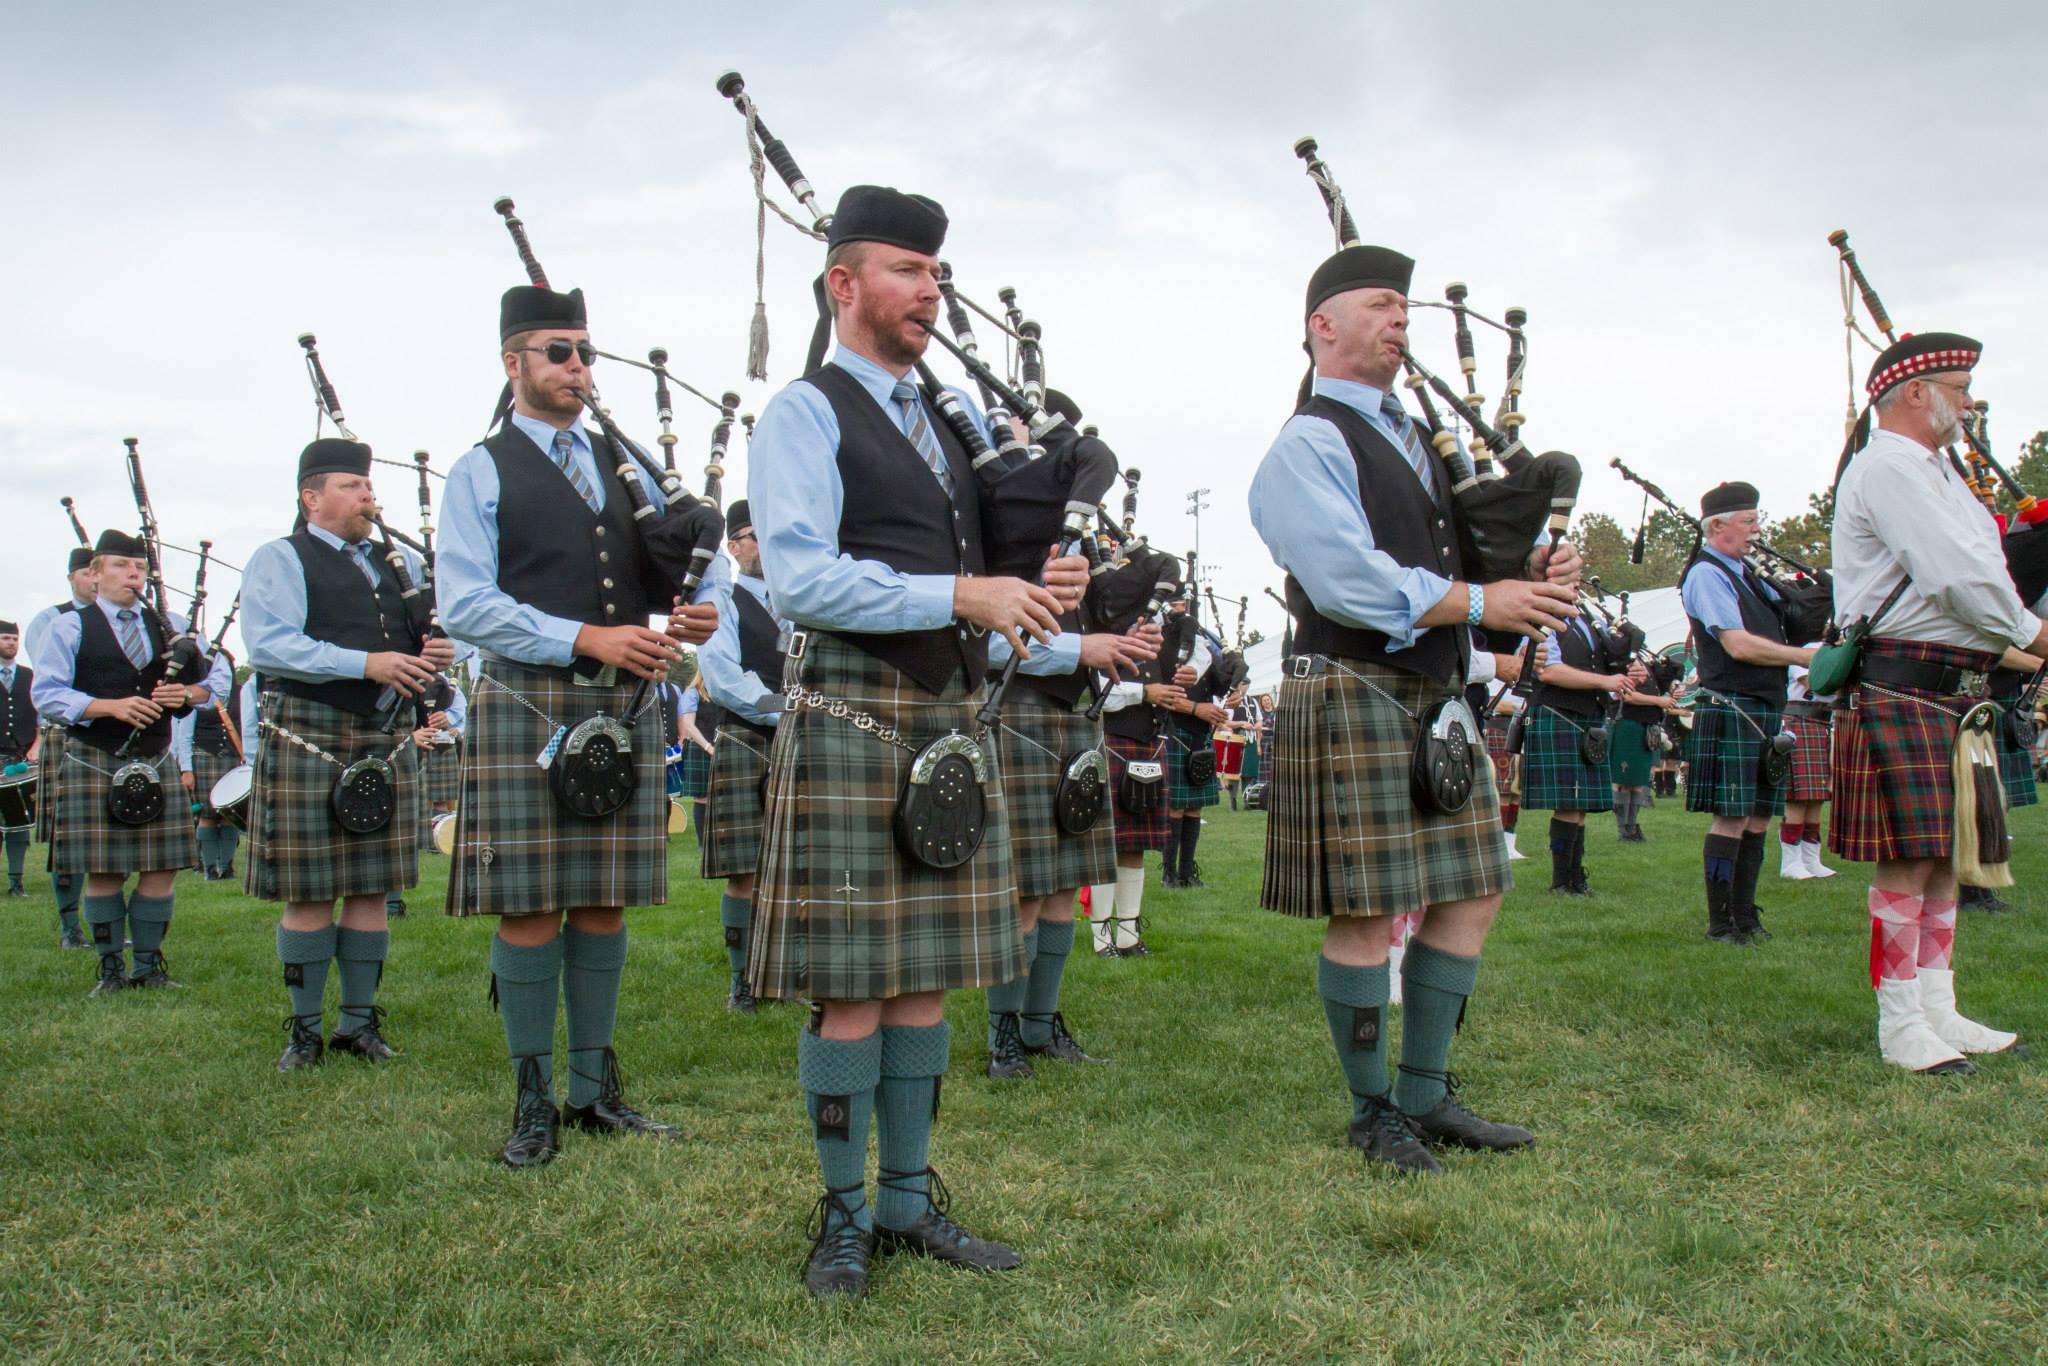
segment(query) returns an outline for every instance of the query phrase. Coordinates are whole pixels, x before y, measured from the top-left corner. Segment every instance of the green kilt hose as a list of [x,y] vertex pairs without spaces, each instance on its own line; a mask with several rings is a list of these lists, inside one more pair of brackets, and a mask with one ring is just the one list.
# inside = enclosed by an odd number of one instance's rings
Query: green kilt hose
[[1171,811],[1189,811],[1217,804],[1220,800],[1220,780],[1213,775],[1206,784],[1192,784],[1187,779],[1186,766],[1189,756],[1196,752],[1213,754],[1212,730],[1204,723],[1197,728],[1183,728],[1169,716],[1165,729],[1167,740],[1166,750],[1167,806]]
[[1494,768],[1497,794],[1502,801],[1519,801],[1520,793],[1519,756],[1510,753],[1508,746],[1508,731],[1512,716],[1488,715],[1483,724],[1487,754]]
[[1164,850],[1169,834],[1169,816],[1166,794],[1162,790],[1159,800],[1149,812],[1141,816],[1126,811],[1116,801],[1116,794],[1121,788],[1126,765],[1132,762],[1167,762],[1168,746],[1164,738],[1143,742],[1112,734],[1104,736],[1110,765],[1111,814],[1113,818],[1115,852],[1123,854]]
[[[252,778],[247,831],[248,853],[243,888],[251,897],[274,902],[330,902],[341,898],[384,894],[417,885],[418,784],[416,755],[407,730],[385,735],[372,720],[316,701],[276,692],[261,700],[262,736]],[[367,757],[388,758],[396,774],[394,813],[384,829],[364,835],[351,835],[335,823],[329,804],[341,767],[293,742],[283,731],[317,745],[345,765]]]
[[[1302,919],[1334,915],[1390,915],[1506,891],[1511,883],[1491,765],[1478,764],[1471,799],[1462,811],[1447,816],[1418,811],[1410,792],[1411,761],[1418,723],[1409,716],[1454,691],[1422,676],[1375,663],[1345,659],[1340,667],[1283,682],[1268,779],[1268,818],[1261,906]],[[1365,677],[1400,702],[1400,708],[1373,692],[1344,669]]]
[[1624,717],[1612,724],[1609,763],[1611,782],[1622,787],[1649,786],[1656,756],[1648,747],[1646,727],[1642,722]]
[[709,789],[715,753],[708,753],[692,740],[684,739],[681,745],[682,756],[678,763],[680,787],[676,795],[682,799],[694,801],[705,798]]
[[622,717],[637,681],[628,676],[612,686],[586,686],[502,659],[486,660],[470,699],[455,841],[446,908],[451,915],[526,915],[586,907],[645,906],[666,902],[667,816],[661,724],[652,707],[645,708],[630,724],[637,785],[627,805],[609,817],[589,821],[561,809],[551,792],[548,771],[535,763],[559,726],[573,727],[601,710]]
[[60,874],[122,874],[189,868],[198,863],[194,819],[179,782],[175,760],[168,747],[153,760],[131,755],[152,763],[164,785],[164,810],[157,820],[139,827],[117,823],[108,813],[106,804],[114,771],[128,763],[82,741],[66,745],[58,788],[56,835],[51,854],[51,871]]
[[1605,765],[1596,766],[1583,759],[1580,747],[1583,732],[1603,723],[1599,718],[1582,719],[1564,716],[1546,705],[1531,704],[1525,729],[1521,771],[1524,809],[1575,812],[1605,812],[1613,810],[1612,781]]
[[1010,825],[1013,868],[1020,897],[1035,898],[1115,880],[1116,871],[1115,802],[1111,797],[1094,827],[1079,835],[1068,835],[1059,828],[1054,812],[1056,795],[1069,758],[1102,744],[1100,727],[1054,700],[1025,688],[1014,688],[1007,696],[998,731],[1000,770]]
[[195,782],[190,800],[201,808],[197,814],[210,820],[216,817],[210,798],[213,787],[227,772],[239,766],[241,761],[230,744],[224,756],[195,745],[192,754],[192,771]]
[[1832,740],[1832,723],[1825,709],[1816,715],[1800,710],[1805,704],[1793,703],[1788,705],[1784,717],[1784,726],[1794,736],[1796,743],[1792,756],[1792,776],[1786,800],[1795,803],[1825,802],[1833,795],[1830,756]]
[[1686,794],[1686,810],[1731,818],[1783,815],[1786,788],[1764,786],[1760,769],[1763,746],[1781,731],[1781,706],[1742,695],[1701,693],[1698,697],[1688,751],[1689,777]]
[[[959,868],[926,868],[898,849],[892,818],[914,754],[825,711],[800,705],[785,712],[773,747],[747,976],[757,997],[833,1001],[881,1000],[910,993],[988,986],[1015,980],[1025,969],[1000,760],[992,739],[982,742],[990,765],[984,838],[975,856]],[[980,687],[969,689],[958,675],[942,694],[930,694],[886,662],[815,629],[804,634],[804,655],[787,660],[784,678],[875,718],[917,749],[952,730],[972,736]]]
[[53,833],[58,804],[57,778],[64,759],[66,727],[46,724],[41,731],[41,743],[38,753],[38,769],[35,841],[48,845],[53,844]]
[[710,766],[708,800],[700,832],[700,874],[705,879],[752,875],[758,871],[762,843],[765,787],[774,732],[764,735],[731,717],[720,728]]
[[[1836,714],[1833,755],[1834,799],[1828,847],[1839,856],[1854,861],[1945,859],[1952,853],[1954,798],[1952,761],[1959,719],[1975,700],[1886,685],[1884,694],[1858,683],[1849,694],[1850,708]],[[2000,656],[1961,648],[1886,638],[1871,642],[1871,652],[1989,673]]]
[[423,799],[430,805],[455,803],[460,796],[462,742],[458,738],[454,744],[439,744],[419,752],[418,758]]

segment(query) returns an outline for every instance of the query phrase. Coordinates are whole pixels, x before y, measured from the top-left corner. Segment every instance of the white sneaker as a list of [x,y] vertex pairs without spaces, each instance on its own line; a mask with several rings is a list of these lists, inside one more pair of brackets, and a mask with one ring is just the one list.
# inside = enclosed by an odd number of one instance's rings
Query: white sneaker
[[[1916,1072],[1971,1070],[1961,1052],[1944,1041],[1929,1024],[1922,1002],[1920,983],[1913,979],[1881,979],[1875,991],[1879,1014],[1878,1035],[1881,1057],[1894,1065]],[[1960,1068],[1952,1066],[1958,1062],[1965,1064]]]
[[1520,852],[1516,844],[1516,831],[1504,831],[1504,837],[1509,861],[1526,861],[1529,856]]
[[1817,841],[1802,843],[1799,848],[1809,878],[1826,878],[1835,876],[1838,872],[1821,864],[1821,844]]
[[1814,876],[1800,852],[1805,846],[1796,844],[1786,844],[1780,841],[1781,861],[1779,876],[1784,880],[1803,880]]
[[2018,1034],[1988,1028],[1960,1015],[1955,1008],[1954,975],[1952,971],[1920,967],[1918,973],[1920,1002],[1928,1025],[1943,1042],[1962,1052],[1979,1054],[2003,1052],[2017,1044]]

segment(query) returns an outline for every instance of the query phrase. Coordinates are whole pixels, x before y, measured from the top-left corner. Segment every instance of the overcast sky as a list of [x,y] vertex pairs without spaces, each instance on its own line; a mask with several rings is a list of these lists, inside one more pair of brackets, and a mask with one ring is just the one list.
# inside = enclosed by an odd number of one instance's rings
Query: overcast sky
[[[1528,441],[1579,453],[1589,472],[1581,506],[1633,521],[1639,503],[1605,465],[1618,454],[1686,500],[1725,477],[1752,479],[1772,512],[1795,513],[1828,476],[1841,443],[1847,384],[1832,229],[1845,226],[1900,327],[1971,332],[1988,345],[1977,383],[2002,452],[2048,423],[2043,374],[2044,29],[2040,5],[1646,5],[1038,3],[1029,6],[88,4],[13,7],[0,60],[9,207],[0,234],[15,303],[0,346],[0,436],[11,534],[0,539],[0,616],[26,616],[60,596],[69,493],[92,528],[134,524],[119,440],[139,435],[163,535],[184,546],[208,536],[235,563],[289,524],[295,456],[314,428],[296,334],[314,330],[355,432],[391,457],[426,448],[443,470],[478,437],[497,389],[496,297],[523,277],[491,201],[510,193],[555,284],[586,288],[598,344],[635,356],[658,344],[699,388],[741,390],[751,412],[799,372],[820,249],[769,222],[770,383],[742,382],[755,223],[740,118],[712,87],[735,66],[826,199],[855,181],[892,184],[942,199],[953,223],[946,251],[966,291],[990,301],[1003,284],[1045,328],[1049,372],[1144,479],[1139,525],[1176,553],[1195,544],[1187,491],[1211,489],[1201,546],[1222,590],[1253,594],[1279,583],[1244,510],[1248,476],[1293,402],[1305,278],[1334,243],[1292,142],[1316,135],[1366,237],[1414,255],[1418,299],[1460,278],[1480,311],[1529,310]],[[651,387],[601,362],[606,399],[630,431],[652,442]],[[1424,310],[1412,324],[1418,355],[1454,374],[1448,315]],[[684,464],[701,467],[713,413],[677,396]],[[414,524],[410,476],[379,479],[398,526]],[[1504,346],[1481,329],[1482,391],[1498,394]],[[1274,631],[1279,610],[1261,596],[1252,623]],[[732,460],[728,496],[745,489],[744,453]],[[189,585],[192,561],[172,554],[169,577]]]

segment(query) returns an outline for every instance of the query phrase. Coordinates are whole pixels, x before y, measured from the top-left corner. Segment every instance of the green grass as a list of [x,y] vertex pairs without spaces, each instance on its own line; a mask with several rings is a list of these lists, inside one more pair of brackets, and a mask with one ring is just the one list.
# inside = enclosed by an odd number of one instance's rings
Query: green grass
[[[433,858],[396,937],[383,997],[402,1060],[376,1069],[346,1059],[288,1078],[273,1072],[285,1009],[269,909],[186,875],[168,951],[185,991],[88,1000],[92,955],[58,952],[47,882],[30,902],[0,902],[0,1341],[15,1362],[1059,1361],[2002,1362],[2041,1359],[2048,1256],[2047,1062],[1992,1059],[1970,1080],[1915,1079],[1877,1059],[1861,875],[1762,887],[1775,942],[1748,952],[1703,943],[1698,820],[1668,802],[1645,817],[1649,846],[1616,846],[1606,817],[1590,826],[1591,903],[1550,899],[1540,856],[1506,903],[1453,1062],[1476,1110],[1531,1125],[1540,1147],[1514,1157],[1451,1156],[1442,1179],[1402,1182],[1366,1168],[1342,1140],[1348,1108],[1313,987],[1317,930],[1255,910],[1263,817],[1214,811],[1202,845],[1206,892],[1148,894],[1150,960],[1073,959],[1065,1007],[1079,1037],[1116,1063],[998,1087],[983,1080],[979,994],[954,997],[955,1058],[933,1151],[965,1223],[1022,1249],[1025,1270],[983,1278],[900,1259],[882,1264],[869,1302],[819,1307],[796,1281],[817,1180],[794,1081],[795,1009],[728,1017],[714,887],[696,881],[694,844],[677,837],[669,907],[637,912],[619,1036],[630,1098],[692,1135],[683,1146],[567,1138],[558,1162],[522,1175],[494,1164],[512,1099],[500,1030],[485,1000],[487,923],[438,915],[446,860]],[[1963,1003],[1979,1019],[2043,1036],[2039,901],[2030,915],[1964,918],[1958,941]],[[2044,884],[2043,813],[2019,813],[2022,882]],[[1544,816],[1530,814],[1522,841],[1540,855]]]

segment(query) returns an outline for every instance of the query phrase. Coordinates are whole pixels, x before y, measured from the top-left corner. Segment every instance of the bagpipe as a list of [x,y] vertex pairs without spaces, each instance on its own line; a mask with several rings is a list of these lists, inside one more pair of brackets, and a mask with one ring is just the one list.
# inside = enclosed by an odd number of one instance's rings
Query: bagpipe
[[67,516],[80,545],[90,548],[93,540],[76,512],[73,498],[67,495],[60,498],[60,503]]

